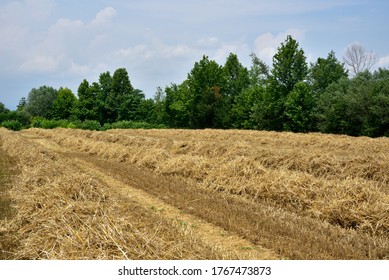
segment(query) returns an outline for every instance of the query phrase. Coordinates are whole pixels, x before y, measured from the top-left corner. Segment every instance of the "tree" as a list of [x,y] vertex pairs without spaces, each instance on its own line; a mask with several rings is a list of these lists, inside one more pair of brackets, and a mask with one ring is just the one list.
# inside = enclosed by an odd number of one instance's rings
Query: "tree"
[[70,119],[74,112],[75,107],[77,102],[77,98],[76,97],[70,89],[66,88],[60,88],[58,92],[58,95],[56,99],[53,103],[51,110],[51,118],[56,119]]
[[239,95],[235,97],[234,104],[232,111],[232,127],[237,128],[245,128],[247,129],[258,128],[254,121],[255,117],[255,108],[258,108],[258,104],[262,99],[266,86],[270,77],[270,71],[268,66],[253,53],[250,56],[252,60],[252,65],[248,73],[248,85],[241,91]]
[[9,112],[9,108],[8,110],[2,102],[0,102],[0,114]]
[[18,111],[23,111],[24,109],[27,105],[27,99],[24,97],[23,96],[20,100],[18,105],[17,108]]
[[155,123],[160,124],[164,123],[164,104],[166,100],[166,95],[162,88],[161,87],[157,87],[157,90],[154,96],[154,107],[155,119]]
[[337,83],[331,84],[319,99],[317,108],[320,131],[327,133],[337,133],[358,136],[362,135],[376,137],[389,134],[389,70],[381,70],[372,74],[367,71],[359,73],[350,80],[345,78],[340,79]]
[[106,106],[108,117],[108,122],[113,122],[123,120],[134,120],[136,115],[136,111],[141,102],[144,98],[144,94],[139,89],[134,89],[130,81],[127,70],[124,68],[118,68],[114,73],[112,77],[112,81],[109,81],[108,76],[104,77],[106,82],[107,88],[109,87],[108,83],[111,82],[110,87],[111,90],[108,95],[106,99]]
[[251,86],[260,85],[258,86],[263,86],[270,77],[270,70],[268,65],[260,59],[257,57],[255,53],[251,53],[250,56],[252,60],[252,65],[249,71],[249,75],[250,83]]
[[37,116],[46,118],[50,118],[50,113],[53,102],[57,99],[58,91],[51,87],[46,86],[42,86],[37,89],[33,88],[28,94],[27,103],[25,107],[25,111],[33,117]]
[[288,34],[286,41],[278,48],[278,52],[274,55],[273,60],[273,68],[271,72],[274,80],[278,85],[279,90],[282,90],[282,95],[285,96],[292,91],[295,85],[299,82],[303,81],[306,77],[308,73],[308,67],[306,62],[306,58],[302,49],[299,49],[299,43]]
[[255,124],[253,121],[253,115],[254,109],[264,92],[264,87],[259,86],[254,86],[244,89],[235,99],[235,103],[233,109],[232,107],[232,112],[234,121],[232,124],[232,128],[238,128],[251,129],[255,128]]
[[84,79],[78,88],[78,95],[77,110],[76,114],[78,118],[82,121],[89,120],[97,120],[98,118],[97,100],[97,96],[100,90],[100,86],[96,83],[94,83],[90,86],[88,80]]
[[311,89],[309,87],[306,83],[300,82],[295,85],[294,89],[287,97],[285,104],[285,110],[286,120],[284,124],[284,129],[288,131],[299,132],[305,132],[312,131],[313,127],[313,122],[312,113],[314,106],[314,100]]
[[175,84],[170,85],[165,88],[165,97],[163,103],[163,112],[162,117],[163,123],[171,127],[181,128],[190,127],[190,112],[189,108],[190,100],[191,96],[189,94],[188,81],[186,80],[179,85]]
[[216,113],[221,104],[224,97],[223,87],[226,83],[223,68],[214,61],[209,59],[207,56],[204,56],[200,61],[195,63],[194,67],[188,75],[187,82],[187,87],[189,99],[188,105],[189,115],[189,126],[193,128],[220,127],[221,124],[216,121]]
[[308,68],[303,50],[299,48],[299,44],[289,34],[286,40],[281,45],[273,58],[273,68],[270,76],[266,81],[264,89],[254,107],[252,116],[254,121],[255,127],[261,129],[281,131],[284,129],[284,124],[288,118],[285,113],[285,104],[287,97],[293,90],[296,84],[305,80],[308,72]]
[[347,65],[354,75],[355,75],[366,70],[370,71],[371,68],[376,64],[378,59],[376,54],[373,52],[367,52],[364,46],[358,43],[355,43],[348,46],[343,57],[343,62]]
[[107,71],[107,72],[100,74],[99,79],[100,90],[98,93],[97,97],[97,101],[98,119],[101,124],[109,122],[110,119],[113,119],[113,116],[110,115],[110,111],[107,105],[107,99],[110,94],[112,90],[112,77],[109,71]]
[[139,113],[142,114],[138,116],[139,112],[138,110],[145,98],[144,94],[140,90],[136,89],[134,89],[131,93],[125,96],[124,95],[123,103],[119,107],[118,116],[118,120],[140,120],[141,116],[143,113]]
[[250,85],[249,73],[246,67],[241,64],[236,54],[230,53],[223,68],[225,76],[225,84],[223,87],[223,97],[220,104],[216,110],[215,115],[215,122],[216,126],[223,128],[227,128],[231,127],[233,122],[235,122],[233,113],[232,109],[235,105],[236,99],[242,92],[245,89]]
[[336,82],[343,77],[348,77],[348,71],[344,67],[344,63],[340,63],[337,59],[334,52],[332,50],[326,58],[318,58],[315,64],[311,64],[311,67],[309,73],[309,79],[312,86],[313,93],[319,94],[323,93],[330,84]]

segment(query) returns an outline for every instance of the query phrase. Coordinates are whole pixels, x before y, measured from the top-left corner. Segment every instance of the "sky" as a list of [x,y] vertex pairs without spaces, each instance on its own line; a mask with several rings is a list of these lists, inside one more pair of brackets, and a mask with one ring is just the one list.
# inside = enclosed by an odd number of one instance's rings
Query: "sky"
[[158,86],[163,88],[172,83],[180,83],[185,80],[193,65],[205,55],[223,65],[229,53],[235,53],[244,66],[251,67],[250,53],[254,53],[271,67],[273,56],[287,35],[292,35],[304,51],[309,63],[314,62],[320,57],[326,57],[332,49],[341,62],[346,47],[353,43],[363,44],[368,51],[374,51],[379,59],[375,67],[389,67],[389,21],[387,17],[389,1],[385,0],[271,0],[207,0],[139,0],[30,0],[8,1],[0,0],[0,101],[9,109],[14,110],[22,97],[27,97],[31,89],[46,85],[56,88],[69,87],[76,95],[79,84],[86,78],[90,83],[97,82],[100,74],[107,71],[113,74],[116,69],[123,67],[127,69],[133,87],[142,90],[148,98],[152,98]]

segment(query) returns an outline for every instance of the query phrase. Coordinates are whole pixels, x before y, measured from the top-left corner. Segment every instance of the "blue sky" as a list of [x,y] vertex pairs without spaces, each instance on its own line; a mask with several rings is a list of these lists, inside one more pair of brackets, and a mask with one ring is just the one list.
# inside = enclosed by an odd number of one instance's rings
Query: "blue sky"
[[100,0],[30,0],[8,1],[0,0],[0,100],[7,108],[15,109],[21,97],[27,97],[30,90],[39,86],[68,87],[76,94],[78,86],[84,78],[93,83],[98,80],[99,74],[106,71],[114,72],[117,68],[125,67],[129,73],[130,79],[134,87],[143,90],[147,97],[153,97],[157,86],[163,87],[171,83],[181,83],[193,66],[205,54],[222,65],[230,52],[236,53],[243,64],[250,68],[249,54],[253,52],[270,65],[272,57],[288,34],[293,36],[304,50],[309,62],[313,62],[319,57],[325,57],[332,49],[340,61],[346,47],[352,43],[358,42],[376,53],[379,58],[376,67],[389,67],[389,23],[387,16],[389,1],[369,0],[298,0],[294,1],[278,0],[267,1],[255,0],[180,0],[146,0],[142,1]]

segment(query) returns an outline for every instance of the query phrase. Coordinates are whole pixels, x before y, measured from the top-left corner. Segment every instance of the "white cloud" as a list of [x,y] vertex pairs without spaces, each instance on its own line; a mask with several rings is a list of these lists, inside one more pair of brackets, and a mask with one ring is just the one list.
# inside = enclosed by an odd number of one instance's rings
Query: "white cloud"
[[72,61],[71,64],[69,71],[69,73],[70,73],[77,76],[85,76],[89,74],[91,70],[89,66],[88,65],[84,65],[78,64]]
[[104,25],[110,22],[113,17],[116,16],[117,12],[114,8],[110,7],[106,7],[106,8],[102,10],[97,13],[95,18],[91,21],[91,26],[99,26]]
[[221,42],[220,41],[217,37],[205,37],[207,38],[202,38],[197,41],[197,45],[200,47],[204,47],[209,48],[217,46],[219,46]]
[[[67,18],[60,18],[53,24],[46,29],[46,33],[41,33],[39,41],[30,43],[29,47],[23,53],[18,69],[25,73],[34,73],[38,72],[53,73],[60,75],[87,75],[87,73],[93,71],[95,65],[102,62],[96,60],[95,56],[101,44],[107,38],[109,30],[101,30],[101,26],[107,23],[117,13],[112,7],[107,7],[97,13],[94,19],[89,22],[85,22],[79,19],[74,20]],[[0,29],[0,35],[5,31]]]
[[378,66],[381,67],[389,67],[389,55],[382,57],[379,58],[378,62]]
[[120,57],[130,60],[133,60],[141,58],[142,59],[148,59],[152,57],[153,56],[153,52],[151,51],[149,46],[145,44],[140,44],[132,47],[124,48],[123,48],[115,52],[117,53],[114,53]]
[[23,1],[13,1],[1,6],[0,7],[0,21],[5,21],[9,24],[10,23],[19,23],[17,24],[40,22],[46,20],[54,10],[55,4],[53,0],[25,0]]
[[305,31],[298,29],[294,28],[290,28],[284,32],[274,35],[269,32],[262,34],[256,38],[254,44],[255,52],[262,60],[268,64],[271,64],[273,56],[277,53],[277,49],[280,47],[281,43],[285,41],[287,35],[291,35],[295,39],[298,41],[303,40]]
[[51,56],[39,55],[29,59],[20,66],[20,70],[24,72],[35,72],[33,73],[39,72],[43,73],[47,72],[51,72],[57,69],[60,63],[63,59],[63,56],[53,57]]

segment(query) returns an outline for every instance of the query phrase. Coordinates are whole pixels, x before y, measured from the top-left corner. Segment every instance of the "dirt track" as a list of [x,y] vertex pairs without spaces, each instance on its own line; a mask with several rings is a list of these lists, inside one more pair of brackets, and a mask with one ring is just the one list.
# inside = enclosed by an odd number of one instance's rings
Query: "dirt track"
[[[269,198],[250,198],[249,188],[243,191],[223,189],[217,186],[222,184],[215,179],[213,188],[203,187],[208,179],[201,167],[206,166],[202,158],[191,155],[185,149],[192,144],[184,133],[173,138],[160,132],[124,132],[116,131],[100,133],[65,130],[48,131],[32,129],[16,133],[1,130],[3,150],[17,162],[20,174],[15,180],[13,189],[10,193],[18,213],[13,221],[3,221],[0,225],[7,230],[2,242],[15,242],[15,248],[11,258],[86,259],[255,259],[366,259],[388,258],[389,254],[388,239],[361,231],[332,225],[309,212],[304,212],[294,205],[299,201],[292,201],[283,208]],[[181,168],[170,163],[169,172],[162,170],[159,161],[171,147],[179,147]],[[269,162],[260,169],[235,171],[244,179],[247,175],[264,176],[273,163]],[[137,151],[142,143],[154,153],[136,158],[123,151]],[[202,141],[208,141],[211,147],[204,154],[215,153],[224,146],[214,146],[212,138],[203,137]],[[315,178],[320,178],[323,165],[314,169],[309,167]],[[250,145],[242,143],[238,151],[241,158]],[[11,233],[18,236],[17,242],[10,237]],[[328,180],[334,180],[334,175],[327,173]],[[243,162],[249,169],[252,163]],[[192,167],[183,166],[190,161]],[[159,152],[162,145],[166,149]],[[293,173],[293,166],[288,166]],[[159,150],[153,150],[157,145]]]

